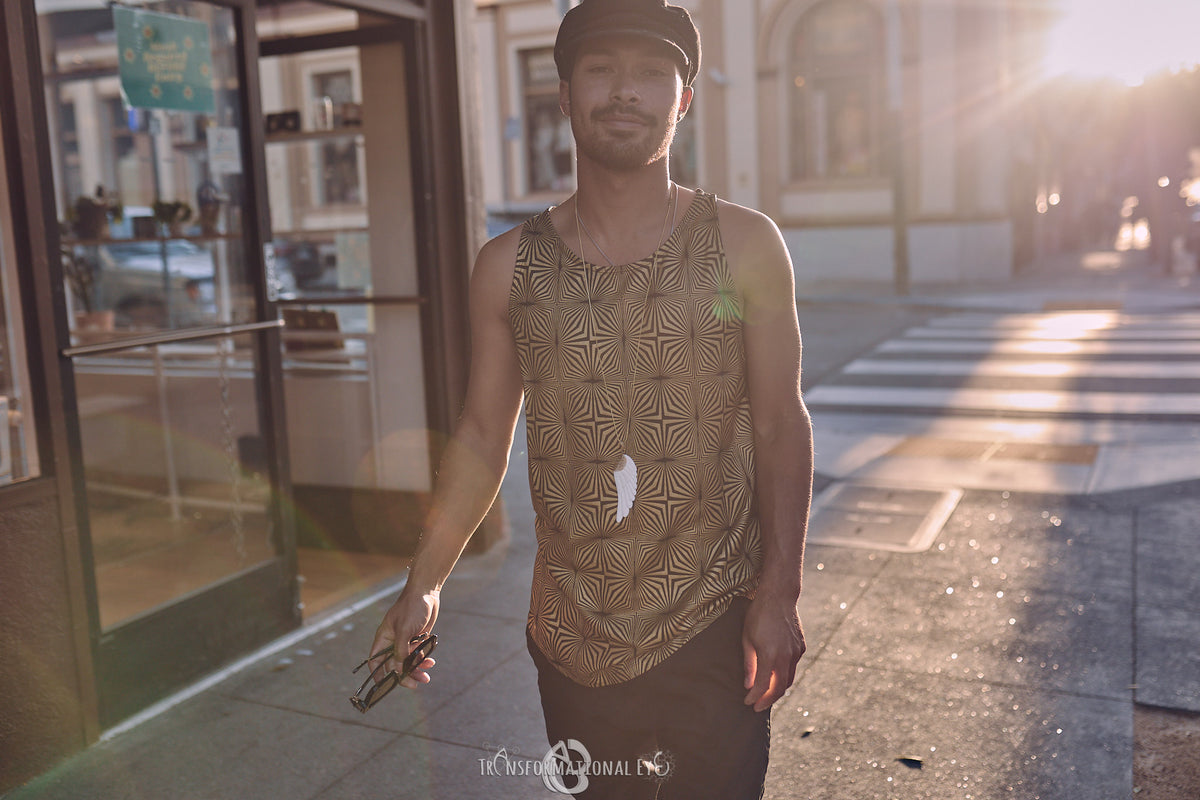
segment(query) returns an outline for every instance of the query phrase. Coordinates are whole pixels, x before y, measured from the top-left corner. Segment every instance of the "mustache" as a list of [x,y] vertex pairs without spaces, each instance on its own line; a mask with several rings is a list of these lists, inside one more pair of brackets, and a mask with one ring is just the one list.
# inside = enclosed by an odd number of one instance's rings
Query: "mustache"
[[633,106],[626,105],[619,103],[612,103],[592,111],[591,118],[596,121],[608,116],[617,116],[634,117],[649,125],[654,125],[657,121],[656,117]]

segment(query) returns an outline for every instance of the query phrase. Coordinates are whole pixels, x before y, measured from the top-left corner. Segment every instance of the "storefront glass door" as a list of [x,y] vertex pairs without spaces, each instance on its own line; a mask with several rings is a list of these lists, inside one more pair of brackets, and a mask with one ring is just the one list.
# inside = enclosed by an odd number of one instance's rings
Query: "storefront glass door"
[[259,8],[260,81],[266,129],[265,156],[278,305],[285,323],[282,357],[290,462],[297,516],[297,552],[305,614],[318,613],[401,573],[414,546],[431,480],[437,399],[431,396],[431,300],[423,271],[430,271],[429,244],[433,235],[420,154],[426,152],[417,87],[416,24],[410,19],[308,0],[276,3]]
[[278,325],[265,297],[263,237],[265,194],[259,183],[261,151],[250,142],[258,119],[257,64],[253,57],[253,4],[247,0],[173,0],[141,3],[38,3],[48,123],[52,146],[70,341],[62,348],[73,368],[81,444],[79,482],[85,536],[90,546],[102,725],[108,725],[298,623],[293,542],[281,492],[277,403],[273,387],[279,386]]

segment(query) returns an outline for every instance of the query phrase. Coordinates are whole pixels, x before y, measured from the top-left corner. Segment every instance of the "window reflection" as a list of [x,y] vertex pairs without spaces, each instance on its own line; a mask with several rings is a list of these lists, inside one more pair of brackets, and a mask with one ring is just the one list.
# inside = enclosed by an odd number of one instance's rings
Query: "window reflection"
[[[40,16],[45,74],[50,95],[48,106],[69,316],[75,341],[91,341],[133,333],[253,320],[253,296],[246,276],[250,264],[241,238],[245,180],[241,162],[242,137],[235,34],[230,11],[201,4],[175,2],[49,12]],[[177,34],[182,46],[200,53],[192,61],[203,64],[195,93],[187,86],[181,94],[198,102],[152,108],[131,82],[129,64],[137,62],[128,46],[121,57],[117,16],[159,11],[164,41]],[[198,39],[170,31],[173,20],[200,32]]]
[[[370,202],[384,203],[393,187],[385,187],[375,199],[369,195],[368,158],[363,103],[364,64],[361,47],[342,47],[293,55],[263,58],[260,62],[264,112],[268,117],[266,161],[274,248],[279,280],[276,290],[285,299],[306,293],[362,295],[374,289],[371,274]],[[387,148],[400,148],[399,131],[389,128]]]
[[882,59],[882,26],[877,12],[858,0],[827,0],[810,10],[802,19],[796,31],[793,48],[795,76],[791,105],[792,127],[791,137],[792,175],[794,179],[842,179],[865,178],[881,175]]
[[101,625],[105,629],[195,592],[275,556],[278,546],[270,521],[270,492],[256,397],[254,357],[250,339],[228,337],[121,350],[113,354],[75,357],[75,376],[87,491],[86,498]]
[[[363,201],[359,171],[358,142],[356,137],[330,139],[320,143],[317,167],[318,175],[316,204],[321,205],[361,205]],[[354,106],[356,99],[352,72],[349,68],[331,72],[317,73],[312,76],[313,95],[312,100],[317,126],[324,130],[346,126],[347,109]]]

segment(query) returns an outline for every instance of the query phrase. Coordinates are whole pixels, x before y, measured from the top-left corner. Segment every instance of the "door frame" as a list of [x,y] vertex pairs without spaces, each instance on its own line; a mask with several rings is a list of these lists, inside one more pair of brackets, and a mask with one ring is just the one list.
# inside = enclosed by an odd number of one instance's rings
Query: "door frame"
[[[280,336],[273,305],[268,301],[261,253],[269,225],[257,61],[256,0],[188,0],[200,4],[231,10],[237,35],[237,77],[245,202],[242,220],[243,254],[251,266],[247,276],[254,298],[254,323],[172,331],[97,345],[70,347],[61,289],[50,310],[55,322],[59,367],[63,375],[65,424],[69,446],[70,493],[77,536],[64,528],[64,538],[78,540],[99,728],[109,728],[209,673],[300,626],[300,615],[293,511],[285,499],[291,495],[283,408]],[[276,556],[154,610],[103,630],[100,626],[94,557],[89,527],[80,420],[72,359],[76,356],[125,349],[138,345],[233,335],[246,334],[252,337],[258,430],[264,441],[271,501],[267,510]],[[42,101],[36,121],[39,142],[49,141],[44,78],[39,63],[33,84]],[[48,230],[46,255],[51,286],[62,287],[62,265],[48,255],[58,251],[58,232]],[[40,147],[39,162],[45,186],[54,187],[48,148]],[[45,191],[42,203],[45,220],[57,219],[55,198]]]
[[80,535],[72,453],[79,453],[79,428],[53,409],[73,408],[77,402],[69,362],[58,353],[57,342],[68,340],[66,316],[55,310],[63,304],[63,275],[58,259],[49,257],[58,248],[57,210],[54,196],[43,77],[40,60],[38,20],[33,1],[0,4],[0,58],[5,76],[0,82],[0,113],[5,114],[4,139],[0,152],[6,163],[9,195],[14,246],[18,263],[20,301],[25,309],[26,356],[30,380],[29,395],[40,402],[35,431],[41,474],[27,481],[4,487],[4,508],[17,507],[52,499],[58,518],[63,560],[47,566],[49,573],[44,586],[57,586],[61,574],[66,620],[48,616],[42,621],[48,624],[67,622],[60,653],[47,654],[49,661],[73,664],[72,674],[63,682],[73,684],[83,742],[93,741],[99,736],[98,697],[95,676],[90,544]]

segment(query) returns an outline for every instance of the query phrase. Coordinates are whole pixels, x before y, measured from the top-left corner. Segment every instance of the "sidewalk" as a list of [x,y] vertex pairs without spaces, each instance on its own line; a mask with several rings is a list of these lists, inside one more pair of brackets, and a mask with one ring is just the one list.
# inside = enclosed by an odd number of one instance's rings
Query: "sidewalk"
[[[1200,713],[1200,606],[1195,596],[1200,482],[1082,497],[1014,493],[1001,486],[968,490],[928,551],[910,554],[813,544],[809,549],[801,609],[809,646],[794,687],[775,709],[768,798],[1052,798],[1056,800],[1128,800],[1134,792],[1135,726],[1145,706]],[[523,438],[518,437],[503,490],[512,537],[486,554],[465,558],[444,591],[434,683],[415,693],[395,693],[365,716],[346,701],[359,682],[351,673],[399,584],[308,626],[158,714],[123,729],[8,798],[241,798],[525,800],[554,797],[536,776],[493,774],[541,761],[546,752],[534,671],[523,636],[534,547]],[[1031,309],[1100,297],[1146,309],[1199,308],[1200,288],[1125,263],[1095,281],[1095,272],[1065,262],[988,291],[926,292],[899,299],[885,290],[837,287],[801,294],[808,386],[872,345],[935,313],[955,308]],[[1145,784],[1138,798],[1179,798],[1184,794]],[[1192,729],[1193,716],[1171,717],[1164,736]],[[1182,758],[1196,757],[1199,726]]]

